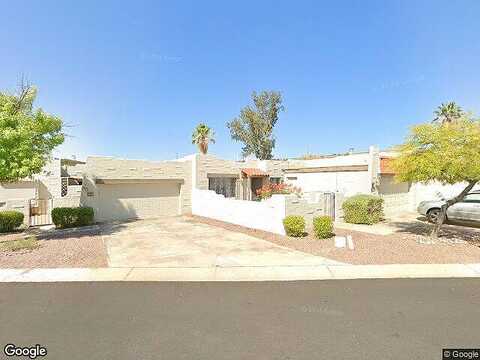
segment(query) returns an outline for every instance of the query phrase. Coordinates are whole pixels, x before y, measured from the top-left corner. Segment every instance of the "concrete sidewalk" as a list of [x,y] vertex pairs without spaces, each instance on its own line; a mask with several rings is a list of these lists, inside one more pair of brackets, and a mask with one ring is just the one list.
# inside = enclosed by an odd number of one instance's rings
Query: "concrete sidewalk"
[[83,281],[284,281],[307,280],[358,279],[393,278],[449,278],[480,277],[480,263],[478,264],[405,264],[383,265],[332,265],[310,266],[274,266],[256,267],[252,266],[232,267],[217,267],[147,268],[67,268],[45,269],[0,269],[0,282],[60,282]]

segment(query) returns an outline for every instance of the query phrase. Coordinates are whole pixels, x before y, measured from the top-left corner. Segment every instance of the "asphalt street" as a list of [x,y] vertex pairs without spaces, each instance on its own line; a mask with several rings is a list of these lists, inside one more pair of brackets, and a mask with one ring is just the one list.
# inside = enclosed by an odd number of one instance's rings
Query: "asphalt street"
[[39,344],[47,349],[47,356],[39,359],[196,359],[396,359],[441,359],[441,349],[447,347],[480,347],[480,279],[390,279],[386,280],[348,280],[281,282],[241,282],[103,283],[0,283],[0,330],[1,358],[8,359],[3,353],[4,346],[10,342],[18,346],[32,346]]

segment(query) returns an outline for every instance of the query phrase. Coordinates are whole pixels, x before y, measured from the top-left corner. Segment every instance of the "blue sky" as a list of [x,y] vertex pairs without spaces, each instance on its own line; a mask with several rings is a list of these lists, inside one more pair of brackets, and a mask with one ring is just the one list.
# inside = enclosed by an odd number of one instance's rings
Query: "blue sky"
[[479,85],[480,81],[479,1],[410,1],[406,0],[356,1],[132,1],[121,4],[117,1],[5,1],[2,7],[0,59],[0,89],[14,89],[22,73],[40,88],[37,105],[64,118],[71,136],[58,152],[66,156],[75,154],[82,159],[89,154],[151,159],[169,159],[196,151],[190,142],[191,131],[198,122],[205,122],[216,130],[217,143],[210,148],[211,152],[229,158],[239,158],[241,144],[232,141],[225,124],[237,115],[242,107],[248,104],[252,90],[278,90],[283,93],[285,109],[275,130],[277,144],[274,155],[282,157],[313,153],[343,152],[352,147],[361,150],[373,144],[385,147],[402,141],[410,125],[430,119],[434,108],[442,102],[454,100],[466,109],[480,113]]

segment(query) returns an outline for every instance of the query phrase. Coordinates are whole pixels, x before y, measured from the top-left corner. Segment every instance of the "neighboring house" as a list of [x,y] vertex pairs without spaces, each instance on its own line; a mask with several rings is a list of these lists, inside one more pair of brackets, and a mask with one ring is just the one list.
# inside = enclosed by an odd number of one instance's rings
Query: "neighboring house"
[[[440,185],[424,185],[395,182],[391,164],[394,152],[382,151],[372,146],[365,152],[328,155],[309,160],[290,159],[282,160],[255,160],[237,161],[220,159],[212,155],[195,154],[171,161],[150,161],[91,156],[84,162],[67,159],[54,159],[34,178],[12,184],[0,184],[0,209],[15,209],[26,213],[26,224],[35,225],[51,222],[50,211],[53,207],[66,206],[90,206],[94,209],[96,221],[123,220],[133,218],[145,218],[168,215],[193,214],[212,217],[242,224],[256,223],[254,227],[270,231],[281,232],[281,220],[285,215],[298,213],[308,217],[326,213],[339,218],[342,199],[358,193],[374,193],[384,197],[387,216],[394,213],[414,210],[427,194],[433,198],[447,188]],[[303,196],[275,196],[266,201],[257,202],[257,190],[268,182],[277,183],[284,182],[302,188]]]
[[43,168],[40,174],[35,175],[31,178],[13,183],[6,183],[0,184],[0,210],[15,210],[25,213],[24,223],[28,225],[36,225],[51,222],[50,212],[53,207],[64,206],[73,206],[79,202],[83,178],[83,168],[84,162],[68,159],[62,159],[54,158]]

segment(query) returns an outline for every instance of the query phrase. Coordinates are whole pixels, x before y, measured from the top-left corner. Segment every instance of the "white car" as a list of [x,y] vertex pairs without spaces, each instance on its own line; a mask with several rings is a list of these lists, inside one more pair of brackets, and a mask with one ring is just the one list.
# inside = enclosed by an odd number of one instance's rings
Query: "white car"
[[[480,191],[473,191],[465,196],[463,200],[449,207],[447,211],[446,217],[448,220],[467,221],[471,221],[480,222]],[[441,206],[446,202],[439,200],[437,201],[422,201],[418,206],[417,211],[421,214],[426,216],[429,222],[435,223],[437,221],[440,211]]]

